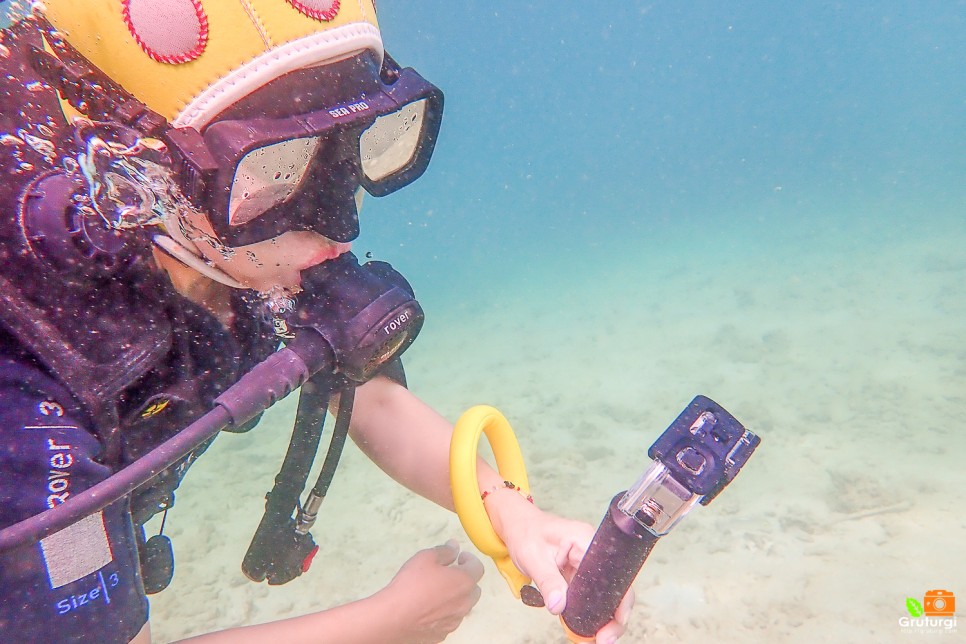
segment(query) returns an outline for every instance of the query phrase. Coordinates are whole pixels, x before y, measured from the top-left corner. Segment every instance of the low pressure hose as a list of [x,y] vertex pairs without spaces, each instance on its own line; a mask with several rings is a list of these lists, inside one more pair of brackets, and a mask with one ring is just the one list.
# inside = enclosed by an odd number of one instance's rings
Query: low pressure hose
[[227,427],[242,425],[299,387],[314,373],[332,359],[319,335],[312,332],[303,332],[285,348],[279,350],[257,365],[215,400],[216,407],[141,458],[108,478],[82,492],[74,494],[63,503],[6,528],[0,530],[0,553],[39,540],[62,529],[126,496]]

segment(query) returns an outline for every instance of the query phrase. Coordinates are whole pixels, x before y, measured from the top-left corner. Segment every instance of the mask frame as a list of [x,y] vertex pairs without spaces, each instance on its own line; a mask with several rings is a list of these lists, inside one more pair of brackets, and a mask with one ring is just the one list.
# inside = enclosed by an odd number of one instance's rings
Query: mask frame
[[[337,241],[349,241],[358,234],[353,195],[359,185],[375,197],[388,195],[418,179],[428,167],[440,129],[444,94],[411,68],[401,68],[386,54],[376,80],[371,77],[354,96],[331,99],[309,111],[280,118],[225,118],[214,121],[201,132],[190,127],[165,129],[160,138],[166,143],[185,195],[208,213],[217,236],[231,247],[272,238],[288,230],[314,230]],[[317,146],[299,162],[302,171],[298,184],[255,216],[243,217],[241,223],[232,224],[232,194],[239,171],[252,154],[300,140],[316,142]],[[419,104],[418,131],[412,139],[412,148],[405,162],[382,176],[370,176],[361,146],[365,137],[381,119],[396,119],[396,123],[387,123],[387,127],[398,126],[400,112]],[[330,76],[334,87],[345,87],[344,68],[337,65],[310,71],[316,83],[325,84]],[[352,213],[339,213],[337,217],[326,217],[319,206],[344,210],[351,206]],[[304,184],[319,185],[314,192]],[[287,222],[286,211],[290,211],[292,222]],[[346,219],[341,224],[331,219]]]
[[[386,53],[380,64],[373,53],[367,51],[344,60],[286,75],[299,81],[286,87],[322,97],[297,101],[308,105],[306,113],[279,118],[277,106],[240,102],[215,119],[202,133],[192,127],[173,128],[164,117],[153,111],[100,72],[63,41],[51,42],[56,55],[34,46],[30,61],[39,74],[54,86],[69,103],[92,120],[122,123],[147,136],[164,140],[182,190],[195,206],[207,213],[218,236],[231,247],[271,238],[288,230],[314,230],[336,241],[351,241],[359,232],[354,199],[347,199],[360,186],[375,197],[388,195],[418,179],[427,168],[437,141],[443,110],[443,93],[411,68],[402,68]],[[244,225],[230,226],[227,207],[237,164],[254,148],[310,135],[328,135],[319,149],[331,158],[342,156],[342,162],[327,180],[322,179],[323,189],[335,192],[310,201],[327,206],[327,212],[303,205],[293,211],[282,206],[298,202],[303,191],[293,191],[292,198],[277,205],[271,217],[255,216]],[[331,137],[351,130],[353,143],[377,118],[390,115],[422,99],[425,103],[420,131],[408,162],[391,174],[374,181],[366,177],[358,149],[347,152],[345,146],[326,146]],[[306,88],[301,72],[325,81]],[[348,108],[362,99],[369,109]],[[332,116],[329,111],[349,110],[349,115]],[[267,109],[272,118],[253,118]],[[290,95],[271,91],[268,96]]]

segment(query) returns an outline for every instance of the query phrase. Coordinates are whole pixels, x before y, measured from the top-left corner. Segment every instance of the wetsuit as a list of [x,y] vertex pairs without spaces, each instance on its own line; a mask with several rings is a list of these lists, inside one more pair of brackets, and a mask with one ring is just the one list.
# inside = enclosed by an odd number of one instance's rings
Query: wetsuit
[[[235,322],[230,333],[211,314],[178,295],[152,262],[146,238],[134,232],[116,267],[87,274],[38,256],[25,238],[21,223],[26,202],[45,198],[44,177],[64,177],[64,165],[78,150],[53,88],[38,75],[30,61],[31,47],[42,47],[38,30],[26,22],[0,29],[0,313],[0,529],[60,503],[124,467],[211,408],[213,399],[248,369],[274,351],[278,343],[254,293],[232,291]],[[126,642],[139,632],[149,614],[138,561],[142,522],[173,503],[173,492],[197,451],[125,499],[53,536],[0,555],[0,642]]]
[[[103,479],[193,420],[233,378],[273,349],[271,335],[255,336],[262,341],[242,346],[212,318],[195,310],[196,329],[175,328],[176,332],[195,336],[194,349],[209,355],[208,366],[196,365],[195,377],[177,381],[171,378],[184,366],[175,350],[119,398],[121,457],[113,463],[106,462],[104,445],[97,438],[97,426],[89,411],[42,365],[5,333],[0,352],[0,528],[50,508]],[[189,465],[203,450],[198,450],[130,499],[125,499],[43,541],[0,554],[0,641],[59,642],[79,641],[128,642],[148,619],[148,606],[141,577],[138,551],[144,538],[140,524],[158,511],[173,505],[173,493]]]

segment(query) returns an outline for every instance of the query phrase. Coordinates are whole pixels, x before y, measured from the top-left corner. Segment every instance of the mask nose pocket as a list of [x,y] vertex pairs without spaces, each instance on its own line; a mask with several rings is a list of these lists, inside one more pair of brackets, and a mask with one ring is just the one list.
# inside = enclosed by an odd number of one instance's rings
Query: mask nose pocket
[[318,179],[321,190],[317,195],[304,195],[303,200],[316,202],[319,206],[317,213],[318,220],[306,222],[308,227],[337,242],[351,242],[358,236],[360,231],[356,195],[359,185],[356,175],[356,165],[350,158],[333,165],[321,165]]

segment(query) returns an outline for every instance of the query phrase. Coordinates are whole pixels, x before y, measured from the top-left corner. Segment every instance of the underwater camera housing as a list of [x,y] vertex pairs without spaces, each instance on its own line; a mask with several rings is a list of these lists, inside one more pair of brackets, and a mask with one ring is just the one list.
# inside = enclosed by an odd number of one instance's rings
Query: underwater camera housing
[[666,535],[687,513],[697,503],[707,505],[730,483],[750,457],[760,442],[760,437],[747,430],[728,412],[707,397],[697,396],[649,449],[648,455],[654,461],[633,487],[629,489],[618,504],[620,510],[656,536]]
[[589,638],[599,631],[612,617],[658,539],[666,534],[697,504],[707,505],[733,480],[761,442],[761,438],[745,428],[725,409],[706,396],[696,396],[647,451],[653,461],[631,489],[613,497],[606,513],[568,589],[566,608],[561,616],[564,627],[578,638]]

